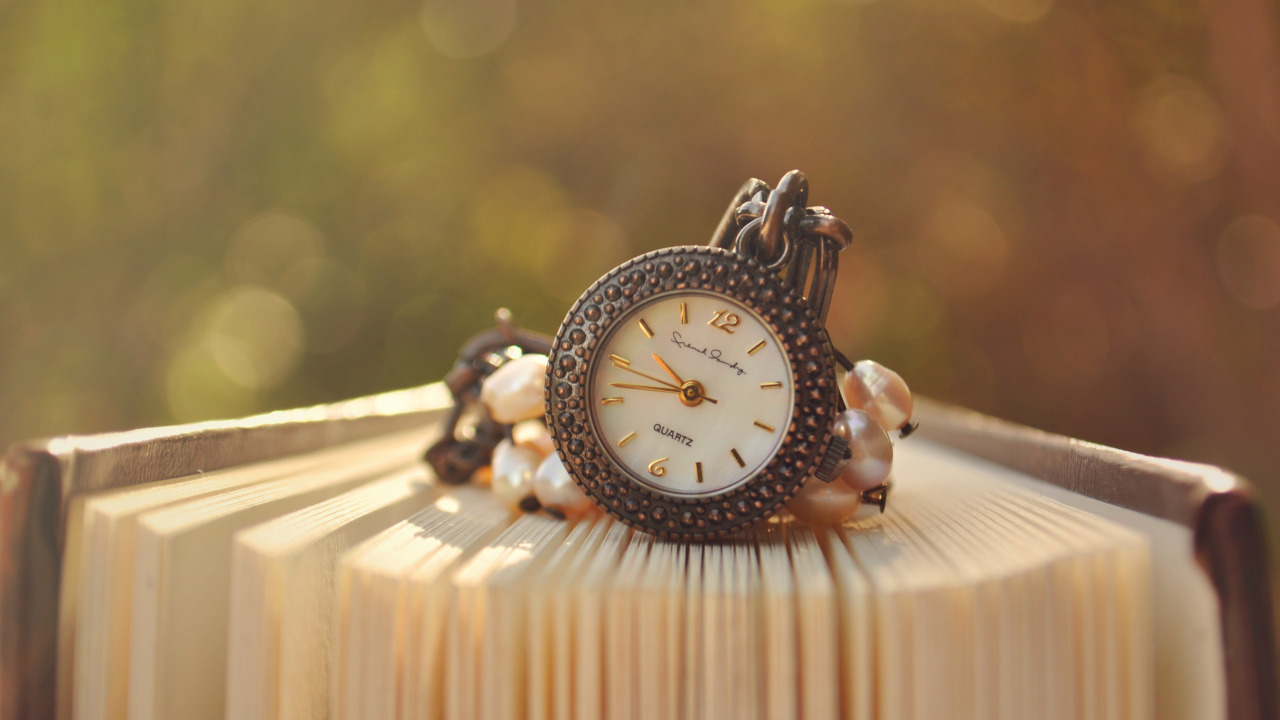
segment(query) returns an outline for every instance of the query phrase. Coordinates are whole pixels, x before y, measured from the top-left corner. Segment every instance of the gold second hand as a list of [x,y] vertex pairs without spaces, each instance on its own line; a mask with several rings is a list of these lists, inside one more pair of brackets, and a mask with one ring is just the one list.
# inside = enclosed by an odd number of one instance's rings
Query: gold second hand
[[639,385],[623,383],[610,383],[611,387],[626,389],[633,389],[663,392],[678,393],[682,391],[678,388],[662,387]]
[[[677,386],[658,378],[631,368],[615,361],[613,367],[631,372],[657,383],[665,387],[644,386],[622,383],[610,383],[611,387],[626,389],[633,389],[653,391],[683,393],[682,387]],[[654,359],[674,378],[678,380],[680,379],[659,356],[653,354]],[[703,394],[699,393],[700,398],[714,404],[718,404],[718,401]]]
[[[623,383],[610,383],[611,387],[626,389],[632,389],[663,392],[667,392],[681,394],[684,390],[676,388],[638,385]],[[717,400],[700,393],[698,397],[713,404],[718,404]]]
[[615,362],[614,365],[616,368],[625,370],[632,373],[639,375],[645,378],[678,391],[679,387],[659,378],[646,374]]

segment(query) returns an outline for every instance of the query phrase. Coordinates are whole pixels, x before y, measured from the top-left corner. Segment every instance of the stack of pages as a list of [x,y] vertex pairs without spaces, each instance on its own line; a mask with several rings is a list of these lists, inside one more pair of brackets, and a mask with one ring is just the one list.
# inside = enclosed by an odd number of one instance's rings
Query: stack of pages
[[[326,449],[196,475],[76,495],[68,506],[62,574],[58,693],[62,708],[74,719],[151,718],[715,718],[1111,718],[1206,717],[1196,702],[1220,702],[1221,690],[1178,695],[1179,674],[1195,663],[1158,667],[1156,652],[1187,653],[1185,639],[1164,636],[1168,619],[1153,610],[1153,554],[1159,549],[1187,562],[1188,531],[1081,498],[916,437],[898,444],[889,512],[861,514],[843,528],[817,529],[783,519],[728,541],[699,545],[657,540],[600,516],[573,524],[541,515],[509,515],[483,487],[439,486],[419,458],[433,438],[429,428],[402,431]],[[1214,625],[1212,593],[1187,585],[1173,590],[1208,600],[1175,610],[1192,632]]]

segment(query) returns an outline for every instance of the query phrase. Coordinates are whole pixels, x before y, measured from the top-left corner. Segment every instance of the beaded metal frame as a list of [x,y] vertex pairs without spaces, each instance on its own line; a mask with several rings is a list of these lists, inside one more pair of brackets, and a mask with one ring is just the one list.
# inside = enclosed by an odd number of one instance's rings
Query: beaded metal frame
[[[574,480],[599,507],[626,524],[668,539],[716,539],[769,518],[799,490],[807,477],[817,470],[832,441],[832,423],[839,410],[834,354],[825,328],[799,294],[756,260],[722,248],[706,246],[677,246],[650,252],[616,267],[587,289],[569,310],[553,342],[545,384],[546,418],[557,451]],[[587,400],[587,389],[598,360],[596,351],[619,320],[638,304],[669,294],[688,291],[719,293],[752,309],[777,335],[790,363],[795,394],[790,423],[776,453],[761,470],[734,488],[709,496],[681,496],[664,493],[636,478],[612,458],[589,415],[596,410]]]

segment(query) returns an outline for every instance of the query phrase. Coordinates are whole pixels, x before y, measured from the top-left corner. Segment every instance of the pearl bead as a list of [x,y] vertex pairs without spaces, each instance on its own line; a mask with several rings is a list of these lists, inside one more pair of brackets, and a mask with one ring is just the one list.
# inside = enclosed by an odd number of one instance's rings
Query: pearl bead
[[834,422],[833,431],[848,441],[852,456],[842,471],[840,479],[851,488],[860,492],[874,488],[887,480],[891,469],[893,457],[893,444],[881,424],[862,410],[852,409],[841,413]]
[[861,503],[861,493],[838,481],[826,483],[811,477],[795,497],[788,502],[787,508],[797,519],[816,526],[838,525],[853,515],[858,509]]
[[496,446],[493,452],[491,486],[493,493],[503,505],[514,511],[523,510],[521,504],[534,494],[533,481],[535,471],[541,459],[536,452],[530,449],[516,446],[507,440],[502,440]]
[[503,364],[484,380],[481,388],[480,399],[485,404],[494,420],[504,424],[513,424],[523,420],[539,418],[544,415],[544,390],[548,361],[547,356],[539,354],[527,354]]
[[849,407],[865,411],[878,421],[888,431],[899,430],[909,422],[913,409],[913,400],[908,386],[897,373],[871,360],[863,360],[856,363],[852,371],[845,377],[844,388],[845,400]]
[[574,482],[557,453],[551,453],[539,464],[534,477],[534,491],[543,508],[559,513],[569,519],[577,519],[594,512],[595,507],[578,485]]
[[512,440],[518,447],[525,447],[536,451],[543,458],[552,453],[554,449],[551,436],[544,422],[539,419],[521,421],[512,427]]

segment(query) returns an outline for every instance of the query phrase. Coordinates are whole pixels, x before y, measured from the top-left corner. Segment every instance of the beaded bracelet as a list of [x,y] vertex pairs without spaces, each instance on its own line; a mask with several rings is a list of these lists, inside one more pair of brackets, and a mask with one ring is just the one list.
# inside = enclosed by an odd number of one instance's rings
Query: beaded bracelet
[[[515,327],[506,308],[496,312],[497,328],[480,333],[463,345],[457,362],[445,381],[456,401],[441,438],[424,455],[443,482],[488,484],[498,499],[513,511],[544,512],[562,519],[575,520],[595,514],[599,510],[573,478],[556,450],[546,422],[549,337]],[[853,363],[840,385],[845,408],[835,419],[832,430],[849,445],[845,460],[834,482],[822,482],[811,477],[785,507],[796,519],[818,526],[841,524],[867,502],[885,511],[893,456],[892,431],[905,438],[916,428],[912,423],[913,400],[908,386],[896,372],[872,360]]]

